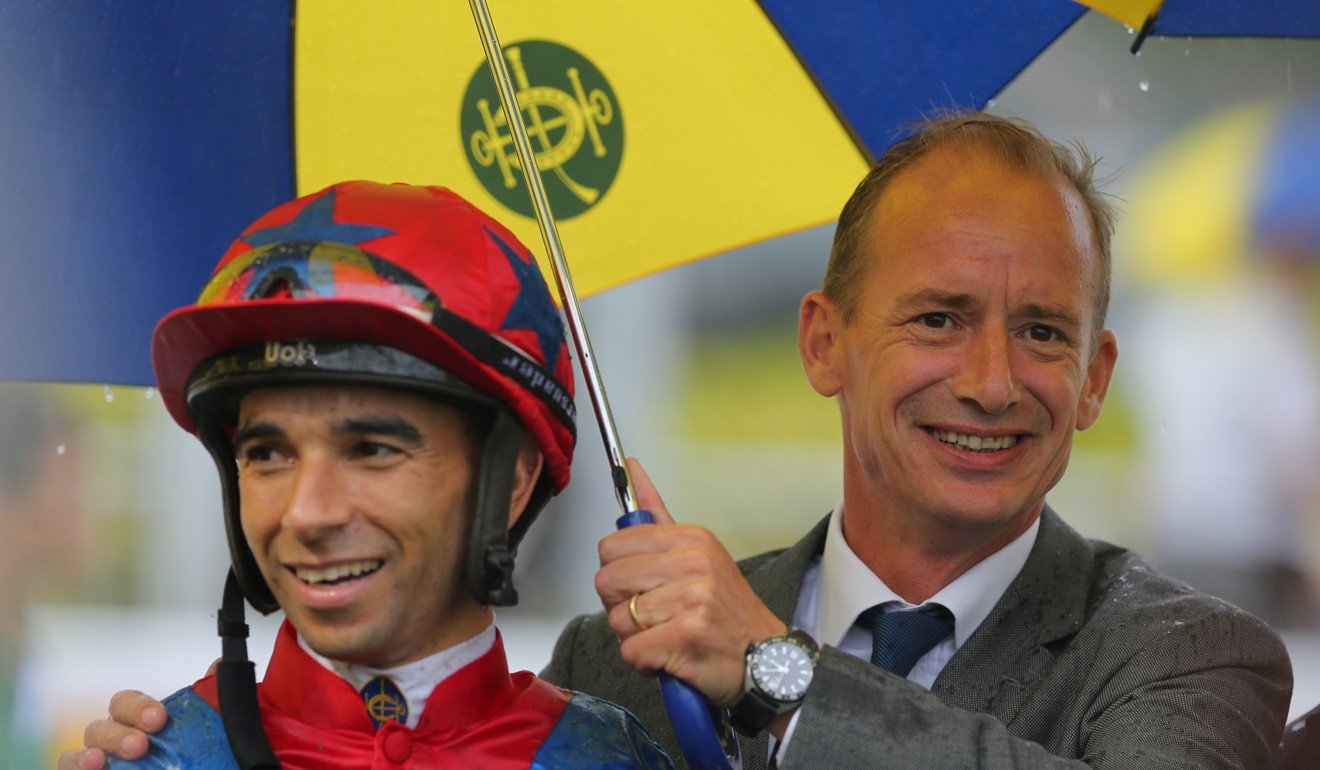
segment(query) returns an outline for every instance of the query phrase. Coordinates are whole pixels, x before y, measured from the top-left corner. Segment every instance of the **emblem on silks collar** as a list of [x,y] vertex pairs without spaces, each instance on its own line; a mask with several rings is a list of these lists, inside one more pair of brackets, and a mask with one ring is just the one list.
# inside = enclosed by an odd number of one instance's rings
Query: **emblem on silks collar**
[[364,685],[360,691],[369,716],[377,729],[387,722],[395,722],[406,725],[408,718],[408,709],[406,698],[393,680],[388,677],[377,676]]
[[[503,50],[527,131],[555,216],[561,220],[580,215],[599,203],[615,180],[620,167],[624,143],[623,119],[613,89],[597,67],[577,51],[550,41],[530,40],[506,45]],[[461,107],[461,130],[469,165],[487,191],[509,209],[531,218],[534,214],[508,124],[487,65],[482,63],[470,79]]]

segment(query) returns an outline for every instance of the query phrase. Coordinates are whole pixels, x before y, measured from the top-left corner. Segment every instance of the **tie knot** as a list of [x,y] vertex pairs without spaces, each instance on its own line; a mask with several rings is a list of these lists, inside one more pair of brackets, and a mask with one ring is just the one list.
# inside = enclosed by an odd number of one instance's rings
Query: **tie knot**
[[870,624],[873,636],[872,663],[905,678],[919,659],[954,631],[954,618],[947,608],[937,604],[931,604],[919,608],[886,612],[879,607],[868,610]]
[[360,691],[368,714],[377,730],[386,722],[395,722],[406,725],[408,718],[408,707],[406,699],[399,687],[390,677],[377,676],[365,684]]

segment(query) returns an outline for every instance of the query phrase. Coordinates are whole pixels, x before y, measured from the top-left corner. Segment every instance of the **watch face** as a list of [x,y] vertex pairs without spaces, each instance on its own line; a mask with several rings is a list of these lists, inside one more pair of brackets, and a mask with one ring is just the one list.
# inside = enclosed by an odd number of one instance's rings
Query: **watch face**
[[814,666],[807,653],[799,645],[786,641],[776,641],[761,649],[753,658],[750,669],[753,681],[762,692],[782,702],[798,701],[804,696],[813,674]]

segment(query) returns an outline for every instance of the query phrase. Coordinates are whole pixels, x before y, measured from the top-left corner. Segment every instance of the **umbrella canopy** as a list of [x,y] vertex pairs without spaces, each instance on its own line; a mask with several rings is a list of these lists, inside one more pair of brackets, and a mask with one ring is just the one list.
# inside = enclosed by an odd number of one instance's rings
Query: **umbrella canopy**
[[1189,126],[1157,149],[1126,195],[1129,225],[1114,249],[1124,255],[1124,272],[1136,285],[1152,287],[1232,280],[1256,258],[1320,259],[1320,126],[1320,97],[1305,101],[1273,100],[1249,103]]
[[[467,10],[456,3],[302,3],[237,0],[220,5],[32,0],[0,10],[0,92],[9,106],[0,122],[0,171],[7,182],[1,212],[10,248],[0,265],[0,378],[147,384],[151,381],[147,350],[150,328],[166,311],[190,300],[232,234],[280,201],[346,177],[448,184],[506,222],[528,243],[539,243],[504,125]],[[1009,5],[950,0],[942,3],[746,0],[672,2],[656,8],[566,0],[494,7],[580,290],[592,292],[687,260],[831,220],[870,160],[897,137],[896,127],[938,106],[980,107],[1087,9],[1071,0],[1027,0]],[[1153,25],[1154,34],[1320,35],[1320,7],[1305,0],[1168,0]],[[1147,17],[1151,3],[1121,2],[1132,19]]]

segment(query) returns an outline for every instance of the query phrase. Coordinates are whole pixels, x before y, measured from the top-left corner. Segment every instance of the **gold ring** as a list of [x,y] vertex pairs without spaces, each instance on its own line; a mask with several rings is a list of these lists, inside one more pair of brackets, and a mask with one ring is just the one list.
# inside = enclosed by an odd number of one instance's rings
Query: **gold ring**
[[639,616],[637,609],[637,602],[641,592],[632,595],[628,603],[628,609],[630,617],[640,630],[645,631],[650,627],[643,622]]

